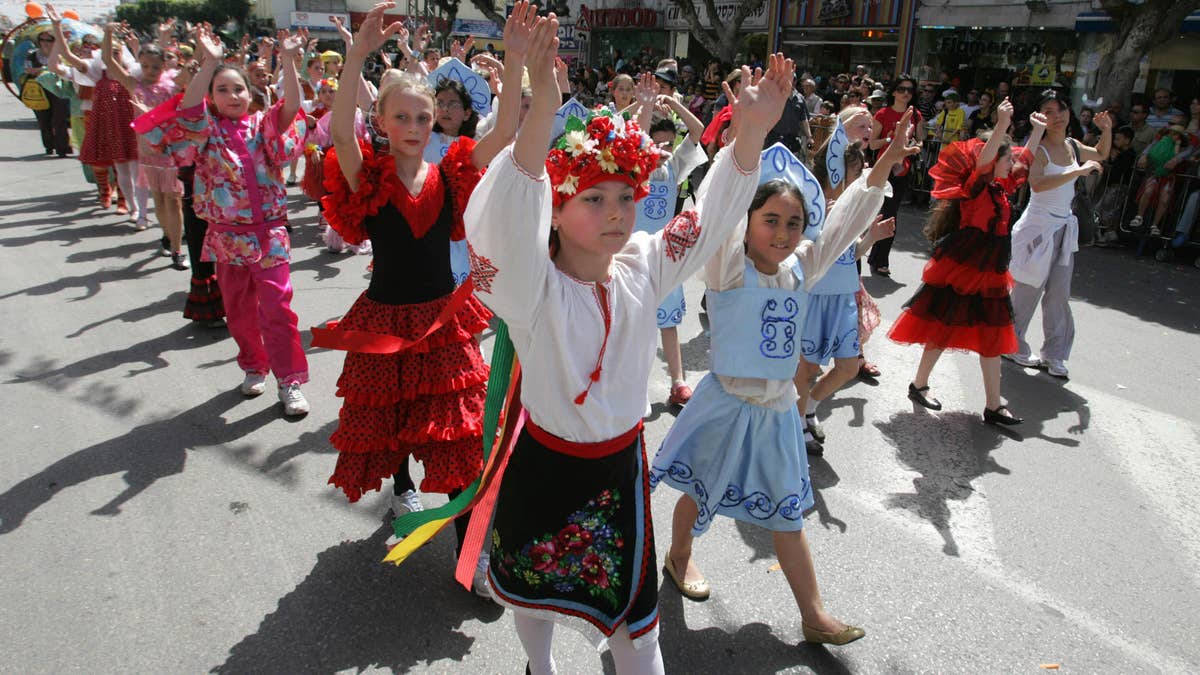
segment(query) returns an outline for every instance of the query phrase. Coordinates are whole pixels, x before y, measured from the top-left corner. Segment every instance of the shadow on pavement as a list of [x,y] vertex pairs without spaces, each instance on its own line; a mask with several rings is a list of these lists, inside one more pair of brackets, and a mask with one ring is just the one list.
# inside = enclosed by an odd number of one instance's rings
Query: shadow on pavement
[[[1013,405],[1014,413],[1024,418],[1024,423],[1010,430],[1011,434],[1024,438],[1039,438],[1054,444],[1072,448],[1081,446],[1080,436],[1090,427],[1091,413],[1088,400],[1068,388],[1066,382],[1052,377],[1041,371],[1026,369],[1004,360],[1003,365],[1003,390],[1007,398]],[[1062,415],[1075,417],[1076,423],[1069,427],[1067,437],[1046,435],[1046,423]]]
[[0,300],[20,295],[40,296],[53,294],[70,289],[79,288],[85,291],[83,295],[67,300],[76,301],[89,299],[97,295],[106,283],[117,282],[138,279],[162,270],[158,266],[148,267],[152,263],[156,262],[162,258],[149,256],[126,267],[96,270],[88,274],[64,277],[42,284],[11,292],[0,296]]
[[158,480],[183,472],[188,451],[198,446],[233,443],[282,415],[275,405],[231,423],[225,422],[221,417],[246,399],[238,393],[230,391],[220,393],[204,403],[170,417],[160,419],[137,426],[125,434],[76,451],[15,485],[0,495],[0,536],[18,528],[29,514],[51,500],[58,492],[101,476],[122,473],[126,488],[105,504],[92,511],[93,515],[116,516],[123,506]]
[[876,426],[896,448],[898,460],[921,475],[913,479],[914,493],[893,493],[886,498],[885,506],[905,509],[932,524],[944,540],[943,553],[958,557],[959,549],[952,530],[948,503],[952,500],[965,501],[976,492],[971,482],[989,473],[1010,474],[1009,469],[998,464],[989,454],[1001,444],[1006,435],[993,428],[984,426],[978,415],[962,412],[947,412],[933,415],[922,412],[896,412],[885,422],[874,422]]
[[[666,673],[770,673],[805,667],[818,674],[847,674],[853,672],[853,662],[839,657],[824,647],[782,641],[774,628],[763,623],[753,623],[740,626],[733,634],[717,626],[692,631],[687,627],[683,609],[684,600],[669,580],[665,580],[659,593],[660,639]],[[781,575],[777,575],[781,584],[779,598],[793,607],[791,596]],[[800,615],[796,610],[794,625],[785,630],[799,632]],[[611,659],[606,655],[606,666],[611,664]],[[604,672],[616,672],[607,667]]]
[[[1076,255],[1072,292],[1072,302],[1083,301],[1095,306],[1110,308],[1140,319],[1192,334],[1200,333],[1200,271],[1145,259],[1133,259],[1131,252],[1121,249],[1082,248]],[[1120,265],[1121,274],[1114,274],[1114,265]],[[1116,254],[1127,259],[1114,261]],[[1033,320],[1040,321],[1040,311]]]
[[128,364],[143,363],[146,367],[127,371],[124,377],[132,377],[170,366],[163,355],[168,352],[202,347],[225,336],[225,331],[207,330],[192,326],[189,321],[169,333],[140,342],[119,350],[105,352],[56,368],[52,359],[41,359],[32,363],[7,383],[14,384],[24,382],[51,382],[50,387],[60,391],[63,387],[57,386],[57,382],[70,382]]
[[404,673],[425,664],[443,672],[454,672],[453,663],[468,654],[475,641],[459,629],[466,620],[494,623],[504,614],[502,608],[463,589],[452,580],[453,533],[438,536],[399,567],[381,563],[392,526],[384,522],[368,539],[344,542],[317,554],[316,564],[306,578],[278,602],[276,610],[264,617],[256,632],[232,647],[226,662],[213,668],[211,673],[277,673],[308,674],[381,669]]
[[173,313],[177,311],[181,314],[187,297],[187,291],[178,291],[158,301],[148,305],[132,309],[113,316],[84,325],[74,332],[68,334],[65,338],[72,339],[79,337],[85,333],[111,322],[136,323],[163,314]]
[[12,218],[17,214],[28,213],[42,214],[47,213],[57,214],[60,221],[63,216],[87,209],[98,209],[99,205],[95,189],[66,193],[60,193],[39,198],[25,198],[10,200],[0,200],[0,216],[4,217],[7,226],[28,226],[32,221]]

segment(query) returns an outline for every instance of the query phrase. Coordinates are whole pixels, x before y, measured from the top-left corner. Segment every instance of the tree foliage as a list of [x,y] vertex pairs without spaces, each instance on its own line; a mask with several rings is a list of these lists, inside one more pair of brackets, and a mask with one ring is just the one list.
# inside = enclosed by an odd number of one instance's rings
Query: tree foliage
[[741,27],[747,18],[762,8],[765,0],[739,0],[733,15],[728,22],[721,22],[716,6],[715,0],[702,0],[711,28],[704,27],[696,10],[696,3],[691,0],[672,0],[673,4],[680,9],[690,28],[690,33],[705,49],[725,63],[735,63],[740,42]]
[[126,21],[136,30],[153,34],[154,30],[158,23],[174,17],[181,21],[196,23],[206,21],[218,26],[232,20],[243,26],[252,10],[249,0],[140,0],[135,3],[120,4],[116,8],[116,16],[119,20]]
[[1110,15],[1118,27],[1110,49],[1104,50],[1098,69],[1097,78],[1099,93],[1107,101],[1126,101],[1138,76],[1140,59],[1155,47],[1172,39],[1179,35],[1184,20],[1190,13],[1200,8],[1200,0],[1144,0],[1138,3],[1127,0],[1101,0],[1102,8]]

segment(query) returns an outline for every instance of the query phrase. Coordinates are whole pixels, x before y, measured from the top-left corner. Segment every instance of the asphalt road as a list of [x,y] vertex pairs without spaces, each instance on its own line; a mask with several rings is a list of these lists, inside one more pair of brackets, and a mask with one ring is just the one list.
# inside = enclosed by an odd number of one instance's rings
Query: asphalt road
[[[0,439],[0,671],[15,673],[303,673],[360,672],[520,673],[525,660],[509,616],[452,583],[452,534],[444,533],[399,568],[383,565],[386,501],[377,495],[350,506],[326,481],[336,459],[326,439],[336,424],[341,353],[310,349],[312,413],[300,421],[285,420],[273,396],[243,400],[233,344],[224,331],[197,329],[180,316],[189,278],[156,254],[156,232],[140,232],[111,212],[101,213],[76,161],[43,158],[32,114],[7,95],[0,100],[0,323]],[[858,644],[829,649],[800,646],[800,618],[774,559],[769,532],[725,520],[697,542],[697,560],[715,587],[706,603],[685,601],[668,585],[661,586],[662,642],[668,673],[767,673],[1037,672],[1054,663],[1064,672],[1200,672],[1200,498],[1200,412],[1200,272],[1187,264],[1135,259],[1129,249],[1080,251],[1074,289],[1078,336],[1069,384],[1005,364],[1004,392],[1027,423],[1008,433],[981,425],[982,386],[975,358],[948,354],[933,382],[947,412],[914,410],[904,391],[920,353],[877,336],[866,348],[885,373],[877,386],[853,383],[819,412],[829,437],[826,456],[811,466],[818,503],[806,522],[824,597],[831,611],[869,632]],[[296,190],[293,202],[295,308],[305,328],[340,316],[366,285],[366,259],[321,250],[314,209]],[[891,279],[867,279],[888,325],[914,288],[926,255],[917,210],[904,211]],[[555,654],[562,673],[613,672],[611,660],[592,651],[579,635],[559,629]],[[707,339],[693,310],[680,330],[691,383],[698,383],[707,361]],[[662,559],[676,493],[663,487],[653,497]],[[657,402],[647,423],[647,443],[654,450],[675,417]],[[665,366],[652,374],[651,401],[666,400]],[[691,282],[687,300],[698,310],[701,287]]]

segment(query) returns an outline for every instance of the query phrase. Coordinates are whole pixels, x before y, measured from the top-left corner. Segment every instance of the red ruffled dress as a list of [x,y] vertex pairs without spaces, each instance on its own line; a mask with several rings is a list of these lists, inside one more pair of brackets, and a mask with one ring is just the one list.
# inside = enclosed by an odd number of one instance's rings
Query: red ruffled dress
[[357,190],[351,190],[337,163],[335,150],[325,157],[325,186],[329,193],[321,200],[330,225],[351,245],[371,239],[374,249],[374,269],[369,286],[331,332],[345,331],[410,340],[419,340],[453,299],[464,303],[442,326],[412,346],[389,353],[348,352],[336,395],[345,398],[331,442],[340,453],[330,483],[342,489],[353,503],[367,490],[379,490],[382,479],[394,475],[409,455],[424,463],[425,475],[421,491],[446,493],[469,486],[482,472],[482,421],[489,370],[474,336],[486,328],[492,315],[468,289],[457,297],[450,268],[449,241],[463,234],[462,217],[469,195],[483,173],[470,163],[475,141],[464,138],[453,145],[439,166],[431,166],[420,194],[412,196],[397,175],[393,158],[387,152],[375,153],[365,145]]
[[1017,345],[1010,294],[1013,281],[1008,269],[1011,253],[1010,227],[1011,209],[1007,195],[1017,189],[1027,178],[1028,154],[1021,148],[1012,148],[1018,163],[1006,179],[997,180],[991,175],[992,167],[976,168],[976,161],[984,144],[981,139],[954,143],[942,151],[938,163],[929,173],[935,182],[934,199],[959,199],[961,217],[960,226],[933,243],[932,257],[923,270],[921,285],[889,332],[889,337],[898,343],[921,344],[929,348],[963,350],[990,357],[1016,352]]

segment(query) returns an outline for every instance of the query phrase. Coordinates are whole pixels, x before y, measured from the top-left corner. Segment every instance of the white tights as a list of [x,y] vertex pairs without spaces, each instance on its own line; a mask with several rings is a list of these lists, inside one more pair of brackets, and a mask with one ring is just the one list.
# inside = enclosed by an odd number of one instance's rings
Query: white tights
[[[531,675],[553,675],[557,672],[552,653],[554,622],[514,612],[514,621],[518,635],[527,654]],[[621,675],[665,675],[661,651],[657,640],[638,649],[634,648],[626,627],[622,624],[607,641],[615,664],[617,673]]]
[[135,189],[134,187],[137,169],[137,162],[135,161],[120,163],[114,163],[114,167],[117,174],[118,185],[125,196],[131,214],[137,215],[137,205]]

